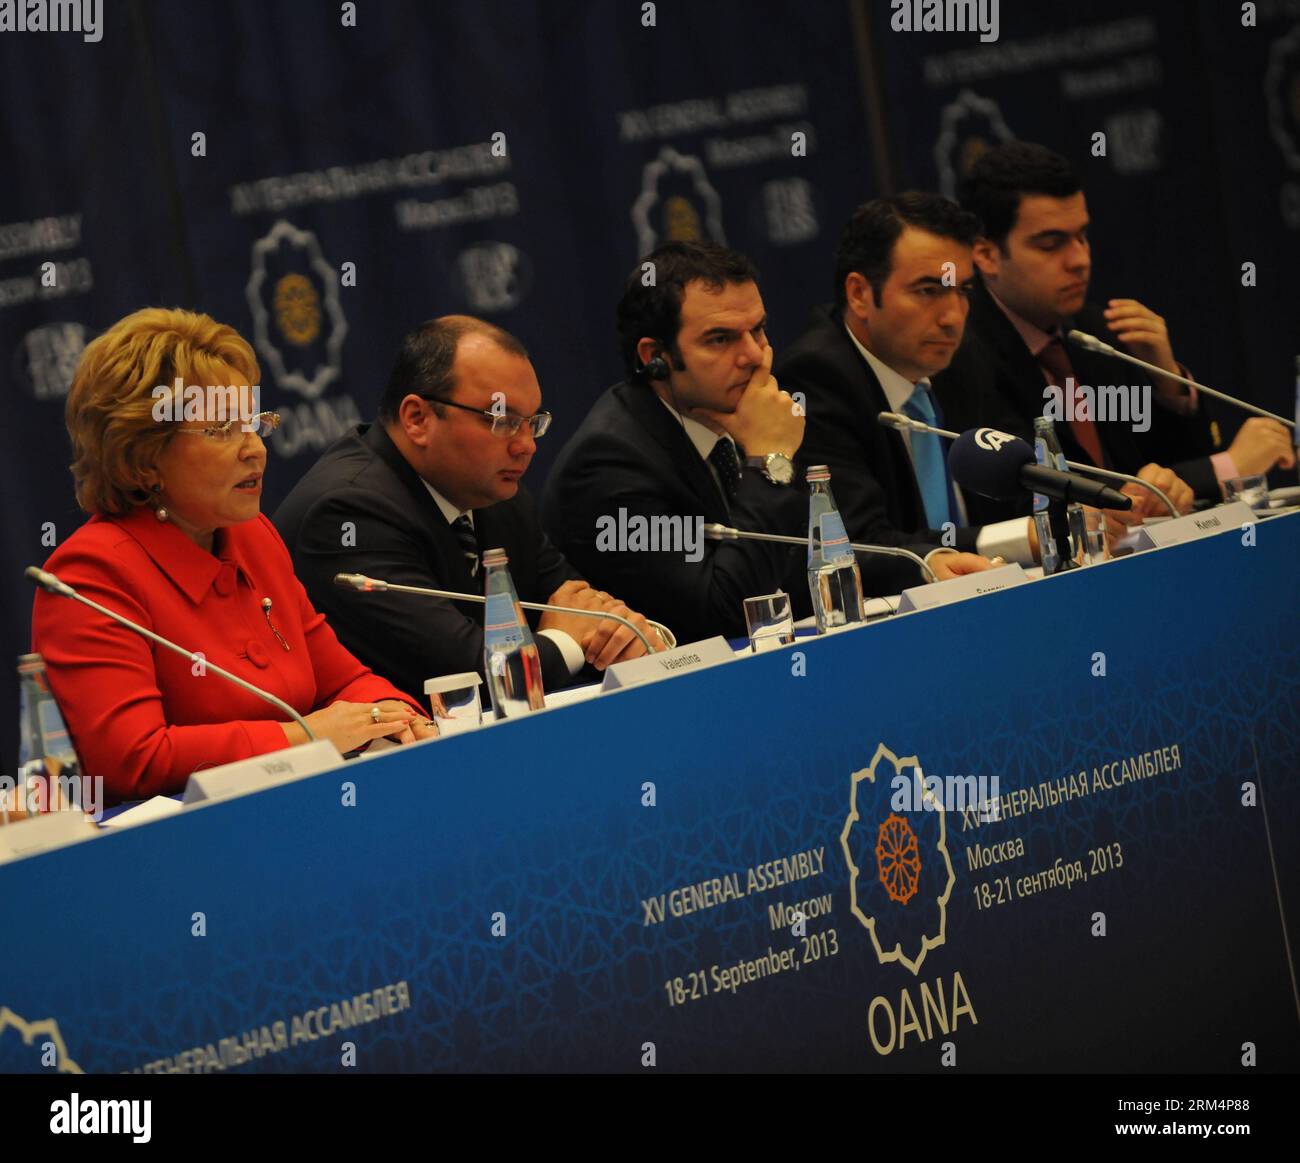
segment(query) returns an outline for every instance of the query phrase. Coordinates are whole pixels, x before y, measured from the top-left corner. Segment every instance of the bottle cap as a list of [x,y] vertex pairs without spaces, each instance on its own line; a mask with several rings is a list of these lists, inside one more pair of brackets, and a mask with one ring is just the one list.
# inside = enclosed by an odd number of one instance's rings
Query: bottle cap
[[484,567],[508,564],[508,558],[504,549],[500,548],[494,548],[483,551],[482,560]]
[[810,483],[825,481],[830,481],[830,473],[828,467],[824,465],[817,465],[813,466],[809,466],[806,473],[806,480]]

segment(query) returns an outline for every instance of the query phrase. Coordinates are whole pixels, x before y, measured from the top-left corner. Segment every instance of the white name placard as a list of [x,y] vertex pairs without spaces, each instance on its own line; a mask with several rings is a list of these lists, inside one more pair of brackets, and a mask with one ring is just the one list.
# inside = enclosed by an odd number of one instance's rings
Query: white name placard
[[316,774],[342,765],[344,761],[334,744],[327,739],[311,742],[193,773],[188,781],[183,798],[184,805],[225,799],[258,791]]
[[60,810],[17,820],[0,829],[0,864],[94,838],[98,835],[98,830],[92,820],[80,810]]
[[716,636],[665,651],[647,655],[611,666],[606,669],[601,689],[605,691],[623,688],[671,677],[678,674],[736,660],[735,655],[724,637]]
[[1256,523],[1257,518],[1253,509],[1246,502],[1234,501],[1201,513],[1195,513],[1154,524],[1140,526],[1136,533],[1133,547],[1138,551],[1170,546],[1230,531],[1240,531],[1243,525]]
[[902,592],[898,609],[899,613],[934,608],[956,601],[974,597],[1024,584],[1029,580],[1019,563],[1007,565],[938,582],[916,586]]

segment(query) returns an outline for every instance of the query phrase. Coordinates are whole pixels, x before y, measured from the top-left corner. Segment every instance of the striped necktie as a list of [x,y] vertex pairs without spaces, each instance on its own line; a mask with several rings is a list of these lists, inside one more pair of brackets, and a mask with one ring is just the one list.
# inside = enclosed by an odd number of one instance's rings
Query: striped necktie
[[478,572],[480,560],[477,540],[474,527],[469,518],[468,514],[462,514],[452,522],[452,528],[455,533],[468,566],[472,578],[476,577]]

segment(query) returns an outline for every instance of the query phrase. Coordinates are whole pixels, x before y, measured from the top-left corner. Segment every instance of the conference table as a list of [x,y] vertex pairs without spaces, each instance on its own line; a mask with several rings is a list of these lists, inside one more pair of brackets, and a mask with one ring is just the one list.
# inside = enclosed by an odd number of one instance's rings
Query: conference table
[[387,753],[0,866],[0,926],[7,944],[0,988],[0,1070],[115,1072],[555,1071],[1266,1072],[1300,1069],[1300,1012],[1293,958],[1300,947],[1300,515],[1287,515],[722,663]]

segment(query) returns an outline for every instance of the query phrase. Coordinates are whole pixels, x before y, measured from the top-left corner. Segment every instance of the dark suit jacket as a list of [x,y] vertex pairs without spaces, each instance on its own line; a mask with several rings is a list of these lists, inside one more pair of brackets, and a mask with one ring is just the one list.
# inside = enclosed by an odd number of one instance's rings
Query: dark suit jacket
[[[908,548],[922,556],[942,544],[940,531],[929,529],[913,466],[901,433],[878,424],[877,414],[891,409],[874,370],[855,347],[836,308],[826,304],[816,309],[806,329],[776,362],[776,377],[783,390],[805,394],[806,432],[799,454],[801,474],[808,465],[825,464],[830,470],[832,491],[852,540]],[[870,593],[894,593],[923,581],[914,565],[902,559],[858,556],[865,588]],[[974,552],[977,529],[958,528],[953,548]]]
[[[360,593],[335,587],[332,579],[337,572],[359,572],[397,583],[475,593],[482,592],[482,575],[473,578],[455,533],[419,477],[390,440],[381,424],[361,425],[332,445],[289,493],[273,519],[290,550],[298,576],[345,646],[375,671],[422,699],[426,678],[468,671],[483,673],[483,606],[395,593]],[[472,513],[480,549],[504,548],[520,599],[545,602],[558,586],[577,575],[543,533],[531,497],[521,488],[515,498]],[[559,647],[545,638],[537,638],[545,688],[558,689],[572,682]],[[345,537],[345,522],[353,523],[354,535]]]
[[[934,378],[934,388],[952,428],[996,427],[1032,441],[1032,419],[1043,414],[1046,377],[1015,327],[981,283],[976,284],[962,344],[948,369]],[[1150,431],[1136,434],[1126,422],[1108,421],[1096,424],[1109,467],[1132,474],[1150,461],[1169,467],[1191,487],[1198,498],[1219,500],[1221,495],[1209,456],[1215,450],[1205,409],[1185,418],[1156,403],[1153,390]],[[1151,378],[1142,370],[1110,356],[1093,353],[1066,342],[1066,351],[1078,382],[1090,386],[1144,384]],[[1076,327],[1107,342],[1114,340],[1100,309],[1088,304],[1064,330]],[[1054,426],[1066,458],[1092,463],[1063,420]],[[1020,511],[1029,512],[1028,494],[1017,506]]]
[[551,468],[543,501],[544,521],[557,545],[592,584],[614,593],[639,611],[670,626],[681,644],[719,634],[737,638],[746,634],[742,600],[786,588],[797,616],[809,608],[805,567],[807,553],[796,547],[742,541],[702,542],[702,561],[686,561],[683,551],[603,550],[596,548],[601,518],[617,520],[620,508],[630,517],[677,517],[721,523],[748,530],[804,536],[809,512],[806,489],[772,485],[754,470],[744,470],[736,502],[729,511],[719,487],[678,420],[646,386],[620,384],[603,393]]

